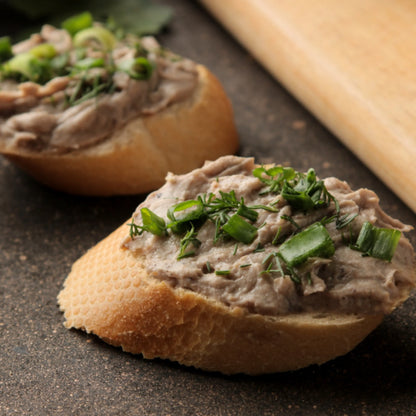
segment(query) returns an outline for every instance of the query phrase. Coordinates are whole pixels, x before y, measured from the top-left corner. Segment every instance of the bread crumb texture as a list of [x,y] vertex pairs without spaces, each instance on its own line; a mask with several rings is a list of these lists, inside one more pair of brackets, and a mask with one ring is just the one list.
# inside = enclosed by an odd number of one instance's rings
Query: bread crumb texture
[[351,315],[324,315],[296,314],[283,317],[268,317],[248,313],[239,308],[232,308],[187,290],[173,289],[166,284],[146,275],[140,264],[140,259],[121,247],[120,243],[129,230],[125,223],[90,250],[75,263],[58,297],[58,302],[66,320],[65,327],[80,329],[95,334],[109,344],[122,347],[124,351],[142,354],[144,358],[164,358],[201,369],[229,374],[239,373],[260,374],[293,370],[313,364],[320,364],[350,351],[382,321],[382,315],[362,317]]

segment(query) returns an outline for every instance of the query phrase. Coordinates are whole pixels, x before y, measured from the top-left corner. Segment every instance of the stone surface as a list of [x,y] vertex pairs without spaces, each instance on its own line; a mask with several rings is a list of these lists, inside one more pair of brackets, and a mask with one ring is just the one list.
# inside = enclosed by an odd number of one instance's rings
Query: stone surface
[[[42,187],[0,157],[0,411],[0,415],[205,415],[330,415],[351,416],[416,415],[416,296],[387,318],[382,325],[351,353],[319,367],[315,366],[297,372],[260,377],[226,376],[205,373],[160,360],[147,361],[109,346],[93,336],[64,329],[62,316],[56,305],[56,297],[73,261],[127,218],[144,197],[90,198],[67,195]],[[410,224],[416,224],[416,215],[405,206],[356,158],[273,79],[198,5],[190,1],[174,1],[175,17],[168,31],[161,36],[162,42],[179,53],[206,64],[223,83],[232,101],[241,141],[240,155],[254,156],[257,161],[286,163],[303,170],[314,166],[320,176],[335,175],[348,181],[353,187],[364,186],[374,189],[381,196],[383,209]],[[416,234],[414,230],[408,236],[416,245]]]

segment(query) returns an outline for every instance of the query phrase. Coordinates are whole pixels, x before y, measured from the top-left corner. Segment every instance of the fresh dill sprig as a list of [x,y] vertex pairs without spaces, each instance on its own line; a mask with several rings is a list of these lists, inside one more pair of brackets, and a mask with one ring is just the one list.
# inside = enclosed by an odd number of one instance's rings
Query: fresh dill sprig
[[191,228],[185,235],[181,240],[180,245],[180,251],[178,257],[177,255],[177,260],[178,260],[195,255],[195,251],[194,250],[190,251],[186,251],[189,245],[193,245],[195,249],[196,248],[199,248],[201,244],[201,241],[197,239],[197,234],[193,226]]

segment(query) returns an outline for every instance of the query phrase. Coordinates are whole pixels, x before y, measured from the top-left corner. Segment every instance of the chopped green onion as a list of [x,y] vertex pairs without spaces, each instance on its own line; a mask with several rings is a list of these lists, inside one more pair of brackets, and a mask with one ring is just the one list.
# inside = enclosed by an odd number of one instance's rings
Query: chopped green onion
[[135,224],[133,219],[131,223],[127,224],[130,228],[130,237],[133,238],[138,235],[141,235],[145,230],[155,235],[161,236],[167,234],[166,229],[165,221],[160,217],[147,208],[142,208],[141,213],[143,224],[142,226]]
[[293,207],[300,210],[304,211],[308,211],[314,208],[314,204],[310,196],[304,191],[299,191],[293,188],[287,183],[285,183],[282,190],[281,194],[284,199]]
[[[184,231],[183,225],[187,229],[190,227],[186,227],[186,223],[190,223],[193,221],[198,221],[205,217],[203,203],[199,200],[189,200],[178,203],[172,206],[168,209],[167,216],[171,222],[168,224],[168,228],[171,228],[174,233],[180,233]],[[177,214],[183,214],[178,216]]]
[[13,56],[11,45],[9,37],[5,36],[6,37],[0,37],[0,63],[5,61],[9,59]]
[[140,210],[141,214],[143,223],[143,229],[150,232],[155,235],[161,236],[166,234],[166,225],[164,219],[160,217],[149,209],[147,208],[143,208]]
[[284,199],[293,207],[304,212],[327,205],[329,201],[328,195],[323,181],[317,181],[315,171],[310,168],[306,175],[299,174],[299,178],[297,183],[294,186],[286,180],[284,184],[281,193]]
[[371,223],[367,222],[363,224],[356,242],[356,248],[360,251],[367,253],[370,251],[374,241],[375,237],[375,235],[374,228]]
[[93,20],[91,13],[86,11],[82,13],[68,18],[62,22],[61,27],[69,32],[72,37],[77,33],[82,30],[86,29],[92,26]]
[[382,259],[390,262],[392,259],[401,236],[401,232],[399,230],[386,228],[381,228],[374,226],[367,221],[363,225],[361,229],[355,245],[352,247],[372,257]]
[[46,82],[50,77],[51,67],[49,61],[39,59],[34,56],[29,52],[27,52],[16,55],[8,61],[3,64],[3,69],[6,74],[19,74],[28,80],[40,83]]
[[75,64],[75,68],[83,70],[89,69],[97,67],[104,67],[105,63],[103,58],[96,58],[88,57],[83,59],[76,62]]
[[[275,193],[279,193],[281,190],[284,182],[294,179],[296,175],[296,171],[290,167],[275,166],[268,169],[263,167],[255,168],[252,174],[265,184],[269,185],[269,189],[268,189],[261,193],[269,193],[267,192]],[[264,176],[270,176],[268,178]]]
[[19,73],[23,75],[28,79],[31,79],[33,75],[31,68],[37,60],[34,56],[27,52],[16,55],[8,61],[4,63],[4,67],[5,71]]
[[261,167],[253,170],[253,175],[261,181],[270,186],[259,194],[270,193],[281,193],[282,197],[295,209],[300,210],[305,212],[328,205],[332,199],[336,204],[335,199],[327,190],[323,182],[317,180],[314,169],[311,169],[305,174],[296,171],[292,168],[285,168],[278,166],[268,169]]
[[139,80],[145,80],[149,79],[153,71],[153,66],[147,58],[143,57],[138,57],[136,58],[123,60],[118,64],[117,69],[127,73],[131,78]]
[[259,215],[257,211],[244,205],[244,201],[242,200],[241,204],[238,209],[237,212],[237,214],[248,219],[249,220],[253,222],[257,220],[258,216]]
[[84,29],[76,33],[74,37],[73,42],[76,47],[84,47],[90,45],[98,45],[100,48],[108,51],[113,49],[116,43],[116,39],[114,35],[107,29],[101,26],[95,26],[88,28]]
[[290,268],[301,264],[311,257],[329,257],[333,255],[335,251],[335,246],[326,228],[320,223],[314,223],[314,224],[285,241],[279,248],[279,255]]
[[243,219],[242,217],[237,214],[235,214],[223,225],[222,230],[224,231],[233,238],[238,241],[242,242],[246,244],[250,244],[255,238],[257,234],[257,228]]
[[30,49],[29,53],[35,57],[41,59],[50,59],[56,56],[57,52],[55,48],[52,44],[44,43],[40,43],[42,44],[37,45],[31,49]]
[[[194,220],[199,218],[203,212],[203,207],[202,203],[198,200],[187,200],[174,205],[170,207],[167,213],[168,218],[173,222],[177,222],[181,221],[182,222]],[[184,212],[182,211],[187,211],[185,214],[177,218],[174,214]]]

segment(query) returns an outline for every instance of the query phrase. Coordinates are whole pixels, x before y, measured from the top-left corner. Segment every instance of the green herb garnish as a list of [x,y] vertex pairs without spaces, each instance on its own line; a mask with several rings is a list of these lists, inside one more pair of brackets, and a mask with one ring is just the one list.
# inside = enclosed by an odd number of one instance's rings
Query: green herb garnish
[[[277,250],[267,255],[263,261],[264,269],[262,273],[273,274],[277,273],[280,277],[288,276],[297,284],[302,282],[297,269],[312,257],[329,258],[335,254],[335,245],[325,225],[335,222],[335,228],[339,230],[349,226],[357,215],[353,214],[340,215],[338,202],[327,190],[322,181],[318,181],[312,168],[305,175],[288,168],[279,168],[273,169],[259,168],[252,173],[267,185],[267,193],[280,191],[284,197],[294,210],[306,210],[323,208],[333,202],[335,206],[335,215],[323,218],[301,231],[300,225],[290,216],[280,216],[293,224],[296,229],[294,234],[280,245]],[[238,243],[251,244],[255,239],[260,227],[255,224],[259,216],[258,210],[279,211],[272,205],[246,205],[243,198],[238,199],[234,191],[227,192],[219,191],[218,197],[211,193],[200,195],[195,199],[180,202],[170,207],[167,212],[168,223],[147,209],[142,210],[143,226],[129,224],[134,227],[132,235],[148,231],[159,236],[168,235],[169,231],[180,236],[180,250],[177,260],[196,255],[196,250],[202,243],[198,238],[198,230],[207,221],[211,221],[215,227],[213,242],[217,242],[219,238],[235,240],[233,255],[237,253]],[[400,238],[401,233],[396,230],[375,227],[365,222],[353,248],[361,251],[365,254],[390,261]],[[273,246],[277,244],[281,236],[281,227],[279,227],[272,241]],[[264,247],[259,241],[252,253],[265,251]],[[230,270],[216,270],[214,274],[221,275],[231,274]],[[210,273],[215,271],[208,262],[205,269]],[[252,264],[248,263],[239,267],[246,268]],[[273,176],[268,178],[264,175]]]
[[309,257],[329,257],[333,255],[335,251],[335,246],[327,230],[320,222],[313,224],[304,230],[293,236],[280,245],[278,254],[284,261],[287,266],[294,267],[304,263]]
[[114,47],[116,43],[116,38],[112,32],[106,28],[102,26],[92,26],[94,27],[89,27],[78,32],[74,35],[73,42],[75,47],[81,47],[92,46],[101,50],[107,51],[111,51]]
[[296,229],[300,229],[300,227],[292,217],[287,215],[281,215],[281,218],[291,223]]
[[112,93],[114,90],[114,84],[111,79],[107,80],[103,80],[100,76],[91,77],[83,76],[77,81],[73,92],[70,97],[67,97],[67,101],[70,106],[74,106],[79,104],[89,99],[97,97],[100,93]]
[[194,226],[194,223],[198,223],[206,219],[204,211],[204,206],[201,200],[189,200],[181,202],[170,207],[167,213],[167,216],[170,222],[168,226],[172,231],[173,233],[178,234],[182,233]]
[[272,193],[280,193],[286,181],[292,180],[296,177],[297,173],[293,168],[288,167],[274,166],[274,167],[267,169],[263,167],[255,168],[253,171],[253,175],[257,178],[264,183],[270,187],[264,190],[259,194]]
[[0,76],[3,79],[9,78],[21,81],[28,80],[42,84],[51,79],[52,71],[50,64],[50,60],[36,57],[36,56],[29,52],[25,52],[14,56],[3,64],[1,69]]
[[257,234],[257,227],[245,221],[239,214],[235,214],[222,226],[222,230],[234,239],[238,241],[242,242],[246,244],[250,244],[255,238]]
[[42,43],[32,48],[29,52],[30,54],[39,59],[51,59],[57,55],[57,52],[55,48],[52,44],[46,43]]
[[338,216],[336,219],[336,229],[339,230],[345,227],[351,223],[357,216],[359,214],[345,214],[344,216],[340,217]]
[[305,212],[327,206],[332,200],[336,204],[337,212],[339,209],[335,199],[327,190],[322,180],[317,180],[314,169],[310,169],[306,174],[296,171],[292,168],[287,168],[278,166],[268,169],[263,167],[257,168],[253,170],[253,175],[268,186],[261,194],[270,193],[280,193],[283,198],[296,210]]
[[281,233],[282,228],[280,227],[279,227],[272,241],[272,245],[274,245],[278,244],[278,243]]
[[[214,243],[220,238],[230,238],[238,242],[249,244],[256,238],[258,228],[253,223],[258,219],[258,212],[255,210],[262,209],[276,211],[276,208],[263,205],[251,206],[246,205],[243,198],[237,199],[234,190],[227,193],[220,190],[218,198],[213,194],[204,194],[199,196],[198,199],[182,201],[170,207],[167,212],[168,223],[161,223],[156,214],[150,215],[151,211],[146,208],[144,212],[142,211],[143,226],[138,226],[134,224],[135,229],[129,234],[132,236],[140,235],[144,230],[159,235],[170,230],[175,234],[184,235],[181,241],[181,247],[178,259],[195,254],[195,251],[185,251],[191,242],[194,247],[199,247],[200,243],[197,237],[197,230],[208,220],[215,224]],[[160,226],[157,224],[153,227],[151,221],[159,222]]]
[[143,224],[142,226],[135,224],[134,219],[127,225],[130,226],[130,237],[133,238],[138,235],[140,235],[145,231],[149,232],[155,235],[161,236],[167,234],[166,224],[163,218],[162,218],[147,208],[143,208],[140,210]]
[[267,274],[272,273],[279,273],[280,277],[284,277],[285,273],[282,266],[277,252],[272,252],[264,259],[262,263],[265,265],[267,265],[265,270],[261,272],[262,274],[267,273]]
[[70,17],[63,21],[61,25],[63,29],[64,29],[73,37],[77,33],[83,30],[92,26],[93,20],[92,16],[90,12],[85,12],[80,14]]
[[120,62],[120,63],[117,67],[117,69],[127,73],[131,78],[138,80],[144,80],[149,79],[153,71],[154,67],[147,58],[141,56],[139,57],[125,60]]
[[395,229],[381,228],[374,226],[369,222],[365,222],[362,227],[358,236],[356,243],[350,247],[362,252],[366,255],[388,261],[390,262],[392,259],[401,236],[401,232]]
[[103,67],[105,66],[105,62],[103,58],[98,58],[86,57],[86,58],[79,60],[75,63],[74,68],[80,70],[87,70],[92,68]]
[[197,239],[197,234],[193,226],[191,228],[185,235],[181,240],[180,245],[180,251],[178,257],[177,255],[177,260],[195,255],[195,251],[194,250],[190,251],[186,251],[189,245],[192,244],[195,248],[199,248],[200,244],[201,246],[201,241]]

